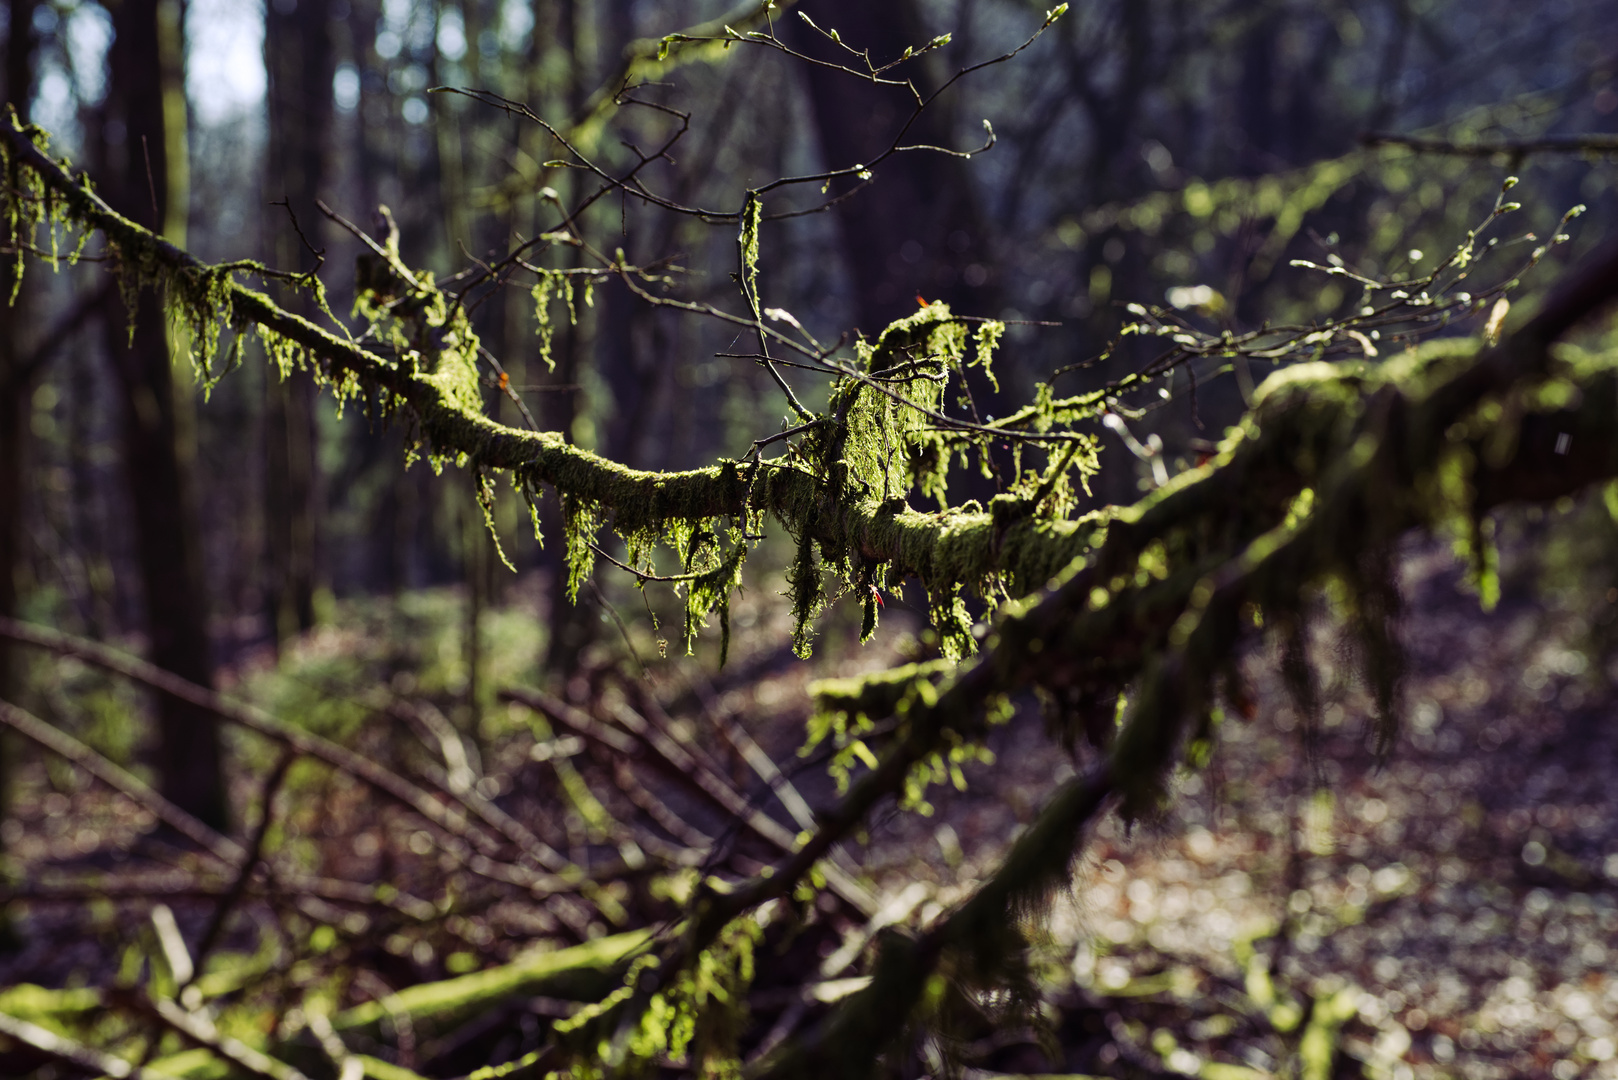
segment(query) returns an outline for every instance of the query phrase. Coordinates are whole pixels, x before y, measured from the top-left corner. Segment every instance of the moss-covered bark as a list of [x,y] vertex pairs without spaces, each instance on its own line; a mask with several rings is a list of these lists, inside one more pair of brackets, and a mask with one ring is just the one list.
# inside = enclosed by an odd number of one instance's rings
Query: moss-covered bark
[[[1009,498],[988,512],[975,508],[923,513],[907,506],[892,459],[901,446],[872,450],[888,433],[877,414],[905,413],[866,385],[850,383],[832,444],[810,442],[803,453],[772,461],[723,462],[704,469],[668,473],[633,470],[570,444],[561,433],[525,431],[501,425],[481,413],[471,331],[424,277],[396,264],[385,269],[392,293],[377,292],[377,311],[393,311],[392,356],[366,348],[283,308],[232,276],[264,271],[254,263],[207,265],[115,211],[35,144],[39,133],[10,127],[5,134],[7,157],[38,185],[39,197],[12,200],[18,220],[55,218],[81,230],[100,229],[122,258],[124,279],[165,289],[171,316],[191,325],[200,368],[212,377],[220,325],[258,333],[281,370],[308,366],[342,400],[362,398],[383,412],[401,415],[435,459],[477,469],[507,471],[528,491],[549,484],[576,509],[567,542],[575,569],[586,573],[593,561],[585,528],[599,521],[626,538],[656,537],[697,525],[712,528],[773,514],[795,535],[827,552],[840,568],[857,562],[886,566],[888,581],[912,573],[933,587],[1002,579],[1018,591],[1042,582],[1086,550],[1095,523],[1035,518],[1029,508]],[[894,330],[964,363],[970,343],[940,304]],[[869,363],[903,360],[904,350],[886,338]],[[985,364],[993,333],[979,335],[977,362]]]

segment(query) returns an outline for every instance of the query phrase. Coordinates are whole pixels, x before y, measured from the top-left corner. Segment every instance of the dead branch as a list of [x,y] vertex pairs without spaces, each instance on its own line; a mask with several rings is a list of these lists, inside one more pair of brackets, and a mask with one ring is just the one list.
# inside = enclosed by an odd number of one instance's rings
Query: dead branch
[[1370,132],[1360,135],[1360,143],[1367,146],[1402,146],[1417,152],[1470,157],[1493,157],[1498,155],[1518,159],[1537,153],[1567,153],[1600,155],[1618,153],[1618,135],[1603,133],[1551,135],[1519,140],[1503,139],[1460,140],[1382,132]]

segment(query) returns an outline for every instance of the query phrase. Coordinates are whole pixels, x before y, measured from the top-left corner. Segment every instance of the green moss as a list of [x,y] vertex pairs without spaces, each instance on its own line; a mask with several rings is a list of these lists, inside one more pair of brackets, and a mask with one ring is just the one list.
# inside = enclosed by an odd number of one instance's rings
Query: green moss
[[820,680],[810,685],[809,692],[816,705],[817,713],[827,715],[838,712],[851,716],[864,713],[880,717],[890,715],[896,711],[901,700],[914,693],[916,685],[922,681],[935,682],[942,676],[954,670],[957,664],[947,660],[936,660],[900,666],[869,675],[852,678]]
[[535,307],[536,333],[539,338],[539,355],[551,372],[555,370],[553,351],[554,324],[550,314],[551,303],[559,296],[566,306],[570,325],[577,325],[577,310],[575,304],[575,287],[571,276],[562,270],[541,270],[537,271],[537,281],[531,292]]
[[750,190],[746,196],[740,218],[741,222],[738,243],[743,293],[749,304],[755,319],[759,319],[761,315],[757,284],[760,253],[760,235],[763,208],[761,196]]
[[472,1016],[510,999],[514,995],[543,993],[549,996],[593,1000],[603,979],[611,980],[610,969],[646,945],[651,935],[639,930],[601,938],[570,948],[533,954],[504,965],[445,981],[418,985],[400,991],[383,1000],[373,1001],[345,1011],[332,1018],[333,1028],[344,1033],[375,1033],[391,1015],[408,1014],[416,1024],[429,1025],[435,1030],[448,1030]]
[[[938,433],[922,409],[939,411],[948,380],[961,377],[968,355],[987,370],[1004,327],[984,322],[973,333],[942,304],[931,304],[859,347],[863,376],[838,381],[823,426],[805,436],[784,464],[727,464],[680,474],[637,473],[573,447],[557,434],[515,431],[486,419],[478,373],[478,342],[460,308],[435,287],[430,275],[403,265],[395,232],[359,263],[355,312],[372,324],[373,348],[361,347],[291,315],[234,279],[235,271],[264,273],[256,263],[204,265],[112,211],[63,172],[19,161],[7,156],[16,190],[38,196],[8,202],[8,215],[32,222],[48,211],[82,230],[102,228],[120,261],[120,284],[130,302],[141,287],[164,288],[171,318],[188,330],[199,372],[208,388],[237,362],[217,363],[223,327],[258,336],[278,373],[307,370],[343,404],[357,399],[381,417],[402,416],[408,429],[407,460],[423,453],[437,471],[451,461],[477,474],[485,502],[492,474],[506,469],[528,498],[546,483],[564,495],[570,595],[594,568],[593,541],[604,527],[643,549],[661,541],[681,548],[695,531],[718,536],[721,516],[753,523],[773,513],[804,540],[793,582],[798,648],[808,650],[811,621],[827,597],[818,560],[860,596],[874,630],[873,588],[915,573],[927,585],[947,648],[964,654],[972,646],[957,586],[962,582],[995,602],[1055,573],[1084,546],[1064,516],[1073,508],[1074,480],[1048,458],[1041,469],[1019,469],[1013,494],[1030,504],[985,515],[971,508],[929,516],[908,510],[905,497],[918,487],[943,500],[951,463],[987,441]],[[736,586],[745,543],[737,538],[726,556],[716,548],[681,552],[688,576],[686,629],[692,634],[715,612],[725,626],[728,590]],[[757,289],[761,204],[751,197],[741,221],[740,254],[749,292]],[[542,310],[558,295],[571,299],[570,279],[560,272],[543,275],[534,298]],[[1096,466],[1092,445],[1063,459],[1081,482]],[[1057,423],[1063,411],[1046,397],[1037,425]]]

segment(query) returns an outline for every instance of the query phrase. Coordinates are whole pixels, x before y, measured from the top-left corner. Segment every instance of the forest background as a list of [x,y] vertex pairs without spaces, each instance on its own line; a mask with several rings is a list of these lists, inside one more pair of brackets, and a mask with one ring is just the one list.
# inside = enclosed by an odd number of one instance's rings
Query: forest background
[[[993,147],[983,154],[895,154],[872,172],[827,182],[831,208],[765,223],[757,267],[771,303],[832,342],[917,312],[919,300],[1006,322],[996,383],[976,386],[988,420],[1035,396],[1040,381],[1072,395],[1125,377],[1152,354],[1132,349],[1119,330],[1146,304],[1215,331],[1331,318],[1359,291],[1327,273],[1290,265],[1299,258],[1380,279],[1421,274],[1487,216],[1508,173],[1527,209],[1501,250],[1527,256],[1564,210],[1586,205],[1571,240],[1526,276],[1512,301],[1531,311],[1536,293],[1614,229],[1611,133],[1618,129],[1618,9],[1607,3],[1081,3],[1013,60],[977,71],[929,106],[906,136],[945,148]],[[383,761],[436,747],[448,783],[460,766],[491,783],[520,776],[507,757],[514,731],[534,739],[533,720],[500,690],[535,686],[557,703],[611,708],[619,682],[649,711],[746,692],[733,710],[784,765],[802,725],[801,673],[779,685],[792,629],[776,616],[793,548],[767,542],[750,561],[732,657],[720,668],[716,633],[700,637],[692,664],[678,661],[680,604],[658,583],[602,563],[576,605],[559,600],[568,573],[560,507],[482,490],[454,468],[402,467],[413,432],[343,408],[301,370],[284,379],[257,359],[206,393],[185,365],[169,366],[164,317],[149,299],[135,317],[93,260],[54,275],[30,271],[0,329],[0,615],[115,644],[201,686],[226,687]],[[383,237],[386,204],[407,264],[450,276],[554,225],[594,179],[556,164],[559,144],[525,116],[432,87],[480,87],[550,120],[604,169],[621,174],[666,138],[675,108],[691,129],[647,170],[682,205],[736,207],[739,191],[775,178],[872,161],[910,113],[905,95],[763,48],[699,48],[664,59],[659,38],[713,20],[698,36],[759,28],[760,12],[633,2],[370,3],[355,0],[7,5],[6,97],[131,216],[202,258],[315,270],[345,315],[358,301],[351,265],[367,253],[340,217]],[[618,276],[539,305],[526,289],[493,291],[470,315],[498,368],[482,371],[490,415],[571,439],[631,468],[673,470],[744,456],[790,412],[734,326],[645,302]],[[8,645],[0,691],[158,786],[200,820],[243,836],[272,774],[262,747],[154,738],[189,710]],[[1092,480],[1096,503],[1126,503],[1208,458],[1270,367],[1185,365],[1134,403],[1124,430],[1093,424],[1107,468]],[[921,86],[1024,44],[1050,17],[1045,9],[998,0],[798,5],[877,59],[936,44],[910,64]],[[736,231],[615,191],[581,224],[607,254],[670,277],[656,294],[734,309]],[[12,740],[5,743],[11,810],[0,836],[31,867],[64,844],[88,860],[141,830],[92,804],[84,778]],[[482,915],[416,936],[351,935],[338,1005],[381,996],[356,976],[389,964],[392,989],[496,964]],[[833,608],[820,635],[821,674],[929,659],[946,644],[927,628],[928,598],[897,584],[881,600],[887,621],[873,645],[854,646],[862,597]],[[571,780],[558,768],[563,847],[586,852],[614,833],[607,757]],[[335,830],[287,819],[288,851],[300,835],[389,867],[389,835],[359,810]],[[1086,1068],[1145,1067],[1116,1047],[1140,1044],[1167,1068],[1179,1044],[1104,1026],[1085,1041]],[[955,863],[949,833],[895,831],[914,859]],[[1613,1058],[1590,1032],[1544,1060],[1597,1069]],[[433,1076],[471,1070],[465,1039],[414,1061]],[[806,51],[825,37],[783,9],[782,40]],[[340,804],[346,789],[293,772],[288,789]],[[212,907],[170,900],[194,946]],[[958,494],[989,501],[999,480],[957,476]],[[788,372],[805,400],[824,398],[824,374]],[[343,879],[345,857],[313,857],[321,872]],[[1011,838],[983,826],[972,838],[991,851]],[[312,301],[289,287],[279,298],[313,315]],[[1596,843],[1586,892],[1609,864]],[[581,249],[551,267],[590,270]]]

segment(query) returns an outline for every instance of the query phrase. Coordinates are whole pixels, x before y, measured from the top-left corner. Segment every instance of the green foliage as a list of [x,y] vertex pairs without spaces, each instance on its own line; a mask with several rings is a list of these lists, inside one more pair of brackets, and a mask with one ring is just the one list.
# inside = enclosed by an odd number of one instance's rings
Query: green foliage
[[570,1064],[561,1075],[578,1080],[603,1080],[608,1076],[641,1075],[657,1060],[690,1067],[703,1077],[740,1078],[736,1040],[746,1019],[746,994],[754,976],[754,950],[763,935],[759,923],[749,918],[730,923],[715,941],[665,980],[660,978],[662,963],[656,955],[641,955],[630,964],[620,987],[556,1025],[556,1033],[572,1051]]

